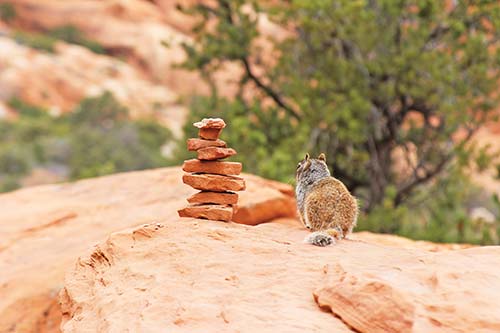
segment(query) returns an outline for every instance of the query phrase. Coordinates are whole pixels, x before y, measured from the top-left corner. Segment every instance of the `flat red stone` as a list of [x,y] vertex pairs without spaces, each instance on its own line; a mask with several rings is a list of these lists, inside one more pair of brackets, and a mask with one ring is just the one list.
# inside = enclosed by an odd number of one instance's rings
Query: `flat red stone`
[[202,148],[197,151],[199,160],[214,160],[226,158],[234,155],[238,153],[234,149],[230,148],[212,147],[208,147],[206,148]]
[[217,140],[219,137],[222,131],[222,127],[221,129],[213,128],[201,128],[198,133],[199,138],[209,140]]
[[184,161],[183,170],[187,172],[202,173],[206,173],[224,175],[239,175],[242,170],[242,164],[238,162],[209,161],[202,161],[194,159]]
[[178,210],[179,217],[185,217],[200,218],[218,221],[231,221],[233,213],[233,209],[231,206],[219,205],[192,205],[185,208]]
[[244,179],[238,177],[207,174],[185,174],[183,177],[183,182],[188,185],[196,189],[204,191],[213,191],[217,192],[234,191],[240,191],[246,188]]
[[193,204],[216,204],[229,205],[233,205],[237,204],[238,200],[238,194],[230,192],[213,192],[203,191],[195,194],[186,200]]
[[189,151],[196,151],[203,148],[210,147],[227,147],[226,142],[225,142],[221,140],[207,140],[196,138],[191,138],[187,140],[187,147]]

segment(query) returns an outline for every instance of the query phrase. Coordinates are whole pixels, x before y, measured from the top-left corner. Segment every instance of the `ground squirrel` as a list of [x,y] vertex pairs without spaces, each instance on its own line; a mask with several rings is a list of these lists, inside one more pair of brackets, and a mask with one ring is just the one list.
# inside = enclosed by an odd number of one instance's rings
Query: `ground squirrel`
[[296,195],[298,210],[303,224],[313,232],[304,241],[319,246],[326,246],[333,243],[335,239],[342,239],[350,233],[356,224],[358,212],[358,205],[356,200],[350,193],[343,183],[330,175],[326,162],[326,155],[321,153],[317,159],[311,159],[307,153],[305,158],[298,164],[296,174],[297,185],[296,188]]

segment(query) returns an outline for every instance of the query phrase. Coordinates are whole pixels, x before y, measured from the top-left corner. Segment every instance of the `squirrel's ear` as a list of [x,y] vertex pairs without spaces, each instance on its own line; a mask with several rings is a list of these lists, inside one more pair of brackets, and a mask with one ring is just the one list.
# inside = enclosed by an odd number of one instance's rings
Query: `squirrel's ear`
[[304,159],[306,161],[310,159],[310,156],[307,152]]
[[308,159],[308,161],[307,159],[303,168],[302,172],[304,172],[308,170],[312,163],[311,160]]
[[319,160],[326,162],[326,155],[323,153],[321,153],[318,157]]

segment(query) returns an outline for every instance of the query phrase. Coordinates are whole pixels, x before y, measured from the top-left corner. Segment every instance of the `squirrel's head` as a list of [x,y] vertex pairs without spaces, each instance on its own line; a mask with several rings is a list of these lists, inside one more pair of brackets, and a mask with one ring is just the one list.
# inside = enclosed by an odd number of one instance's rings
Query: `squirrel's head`
[[317,159],[310,158],[309,154],[306,154],[304,159],[298,163],[296,173],[296,180],[299,181],[309,176],[313,176],[313,179],[320,178],[329,177],[330,175],[326,161],[326,157],[324,153],[321,153]]

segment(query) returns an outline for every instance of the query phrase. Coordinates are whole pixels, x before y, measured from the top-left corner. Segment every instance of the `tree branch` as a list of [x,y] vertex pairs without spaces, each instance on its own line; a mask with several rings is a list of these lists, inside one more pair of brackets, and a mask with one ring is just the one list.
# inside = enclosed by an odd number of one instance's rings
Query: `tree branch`
[[[455,154],[451,152],[444,156],[436,165],[432,170],[427,170],[429,169],[423,167],[424,159],[420,160],[418,164],[414,169],[414,178],[410,181],[398,189],[394,202],[396,206],[402,203],[403,201],[417,186],[422,185],[432,179],[437,175],[442,172],[448,163],[454,158]],[[455,146],[461,146],[467,143],[472,137],[479,127],[473,128],[467,128],[467,134],[465,138],[458,144]],[[419,176],[417,172],[419,168],[420,168],[426,171],[425,175]]]
[[414,190],[414,188],[425,183],[441,172],[450,160],[452,159],[453,155],[448,153],[436,166],[433,170],[427,172],[425,175],[420,177],[416,171],[415,176],[413,180],[402,187],[398,190],[396,196],[394,200],[395,206],[398,206],[403,200],[405,198]]
[[297,111],[296,111],[283,100],[282,97],[269,86],[263,83],[253,72],[250,66],[249,62],[247,58],[242,58],[241,60],[244,66],[247,77],[250,79],[272,99],[273,99],[275,103],[286,111],[289,115],[298,120],[302,119],[301,118]]
[[[241,57],[240,59],[244,67],[247,77],[280,107],[286,111],[289,115],[299,121],[301,118],[300,114],[284,101],[282,97],[274,89],[267,85],[258,77],[253,73],[250,63],[247,57]],[[220,6],[224,8],[225,12],[226,20],[232,25],[234,25],[234,21],[231,12],[231,8],[230,3],[226,0],[219,0]]]

